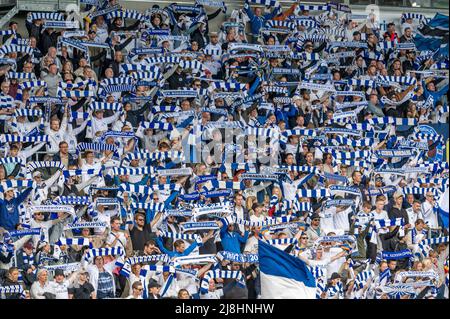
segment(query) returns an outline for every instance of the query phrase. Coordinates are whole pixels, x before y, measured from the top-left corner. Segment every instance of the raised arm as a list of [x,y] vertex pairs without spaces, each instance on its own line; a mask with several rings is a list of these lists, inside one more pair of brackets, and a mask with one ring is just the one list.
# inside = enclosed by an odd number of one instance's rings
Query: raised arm
[[30,148],[24,149],[21,151],[21,155],[26,159],[27,159],[33,155],[45,145],[45,142],[41,142],[43,143],[40,143],[35,146]]

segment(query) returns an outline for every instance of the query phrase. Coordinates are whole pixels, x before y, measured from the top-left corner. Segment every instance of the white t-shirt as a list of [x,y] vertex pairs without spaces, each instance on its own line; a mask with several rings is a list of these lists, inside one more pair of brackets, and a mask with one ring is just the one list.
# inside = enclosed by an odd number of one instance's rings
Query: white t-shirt
[[[44,236],[43,241],[48,242],[49,242],[49,230],[53,225],[53,221],[51,220],[39,222],[35,221],[37,220],[32,219],[30,223],[30,227],[33,228],[41,228],[42,232]],[[32,240],[35,248],[40,240],[40,235],[33,235]]]
[[417,219],[423,219],[423,217],[421,211],[420,211],[417,213],[414,212],[411,206],[410,208],[406,209],[408,216],[409,224],[414,225]]
[[52,290],[52,292],[56,295],[56,299],[68,299],[68,291],[69,285],[65,279],[62,283],[58,283],[55,281],[49,282],[49,285]]
[[319,267],[323,272],[325,278],[328,278],[328,274],[327,270],[328,266],[331,262],[331,259],[322,257],[322,259],[320,260],[315,260],[309,259],[308,262],[309,266],[314,268],[315,267]]
[[107,227],[110,227],[110,223],[111,215],[109,211],[105,211],[102,213],[99,212],[97,216],[94,219],[95,222],[102,222],[106,223],[106,227],[95,228],[94,227],[94,231],[95,235],[100,235],[104,233]]
[[438,220],[436,212],[431,204],[427,201],[425,201],[422,205],[421,211],[422,211],[423,218],[426,224],[432,229],[437,229],[438,227]]
[[[127,241],[124,233],[122,232],[118,232],[114,234],[119,236],[118,240],[116,242],[114,247],[121,246],[124,250],[126,246],[126,241]],[[112,245],[112,244],[116,238],[112,233],[109,233],[107,239],[106,238],[106,242],[108,245]]]
[[[237,218],[244,219],[244,211],[243,207],[237,207],[237,205],[234,209],[235,215],[236,213]],[[242,233],[246,230],[245,229],[243,225],[239,224],[240,225],[237,225],[239,229]]]
[[220,299],[224,294],[222,289],[218,289],[214,291],[209,291],[205,294],[201,294],[200,297],[200,299]]
[[327,233],[331,231],[334,231],[335,227],[334,216],[336,213],[336,207],[330,207],[328,208],[323,210],[320,214],[321,218],[320,220],[321,224],[321,228],[323,229],[325,233]]
[[244,253],[257,254],[258,252],[258,241],[257,237],[253,236],[250,236],[247,241],[244,249]]
[[348,217],[352,210],[352,209],[353,208],[349,207],[343,211],[337,212],[334,215],[334,222],[335,228],[341,230],[345,232],[346,230],[347,232],[350,230],[350,226],[349,219]]
[[[345,257],[342,257],[329,263],[327,267],[327,278],[329,279],[334,272],[339,272],[339,270],[343,264],[346,260]],[[342,249],[337,247],[332,247],[329,252],[323,252],[323,258],[329,258],[331,261],[331,258],[342,251]]]

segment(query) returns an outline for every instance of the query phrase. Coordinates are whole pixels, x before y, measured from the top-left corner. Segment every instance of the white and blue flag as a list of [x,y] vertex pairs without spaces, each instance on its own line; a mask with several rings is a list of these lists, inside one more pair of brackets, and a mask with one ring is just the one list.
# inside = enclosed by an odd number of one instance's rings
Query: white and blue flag
[[316,283],[313,275],[306,264],[301,260],[279,249],[259,240],[259,249],[258,247],[261,284],[261,295],[262,299],[315,299],[316,295]]
[[447,187],[445,191],[441,196],[438,203],[438,210],[443,223],[445,228],[449,228],[449,188]]

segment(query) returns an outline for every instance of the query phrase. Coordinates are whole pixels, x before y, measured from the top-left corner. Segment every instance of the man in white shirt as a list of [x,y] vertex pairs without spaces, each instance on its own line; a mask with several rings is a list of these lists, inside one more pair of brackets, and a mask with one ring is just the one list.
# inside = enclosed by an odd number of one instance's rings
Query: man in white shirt
[[57,171],[55,174],[45,181],[42,178],[42,174],[40,171],[36,170],[32,175],[33,179],[36,183],[38,187],[34,189],[31,197],[34,205],[41,205],[42,201],[46,200],[48,196],[49,191],[53,185],[54,184],[55,184],[61,175],[62,171]]
[[[330,259],[334,256],[344,251],[342,250],[344,249],[337,247],[332,247],[336,245],[336,242],[330,242],[325,244],[326,243],[321,243],[324,247],[323,256],[324,259],[330,258]],[[346,260],[345,256],[336,259],[329,263],[327,267],[327,278],[329,279],[333,273],[338,273],[340,268],[344,264]],[[328,233],[327,232],[327,236],[336,236],[336,233],[332,232]]]
[[124,250],[125,251],[127,245],[127,241],[129,237],[130,236],[126,233],[122,232],[120,229],[121,221],[120,223],[120,218],[116,216],[115,216],[111,218],[111,231],[108,236],[106,240],[106,244],[110,245],[112,247],[121,246]]
[[95,136],[99,136],[103,133],[107,131],[108,131],[108,125],[114,122],[119,118],[121,113],[119,112],[115,112],[115,114],[109,117],[105,118],[103,117],[104,111],[105,110],[95,110],[93,114],[92,121],[92,134],[95,138]]
[[325,279],[326,278],[328,278],[327,273],[327,268],[329,264],[342,257],[346,255],[346,251],[341,251],[341,252],[335,255],[330,257],[326,257],[326,258],[323,256],[324,250],[322,246],[320,246],[315,249],[312,258],[308,258],[307,255],[308,251],[306,251],[298,255],[299,258],[303,261],[309,266],[314,268],[315,267],[319,267],[323,271]]
[[423,219],[421,208],[421,202],[418,200],[414,200],[411,207],[407,209],[406,210],[408,214],[408,216],[409,224],[414,225],[417,219]]
[[135,281],[132,285],[132,289],[131,294],[125,299],[144,299],[142,298],[143,290],[143,286],[141,282],[139,281]]
[[215,54],[212,55],[212,58],[217,61],[219,61],[221,60],[222,52],[222,48],[220,43],[219,42],[218,33],[216,32],[211,32],[210,35],[210,42],[205,48],[206,51],[211,51],[215,53]]
[[56,296],[55,300],[56,299],[69,299],[68,293],[68,289],[69,285],[68,280],[65,280],[65,278],[64,273],[62,269],[56,269],[54,275],[54,281],[49,282],[49,285],[52,291]]
[[435,203],[434,194],[431,192],[427,192],[426,195],[426,199],[424,203],[422,204],[421,209],[422,215],[425,222],[431,230],[437,230],[439,227],[437,214],[435,208]]
[[253,209],[253,213],[250,217],[250,221],[253,222],[262,222],[265,220],[265,216],[262,213],[263,207],[265,207],[261,204],[257,203],[255,203],[252,208]]
[[48,153],[52,155],[59,151],[59,143],[64,141],[65,134],[67,129],[68,121],[68,113],[70,110],[70,108],[66,108],[66,111],[63,116],[62,122],[56,117],[52,118],[49,124],[47,121],[45,129],[45,134],[48,135],[49,141],[46,148]]
[[[248,214],[247,210],[243,207],[243,197],[241,194],[237,194],[235,197],[235,205],[234,210],[236,217],[240,219],[245,220]],[[244,233],[245,229],[244,230],[244,225],[239,224],[238,227],[241,233]]]
[[222,299],[220,298],[224,295],[223,290],[224,289],[216,289],[216,285],[214,279],[210,279],[209,282],[208,291],[206,294],[202,294],[200,295],[200,299]]
[[[58,213],[58,218],[53,220],[49,220],[45,221],[45,217],[43,212],[35,212],[33,218],[30,223],[30,227],[33,228],[41,228],[41,235],[33,235],[33,239],[32,237],[34,247],[37,247],[39,241],[42,241],[49,242],[49,230],[55,225],[60,222],[69,215],[65,214],[67,213]],[[41,236],[43,236],[42,240]]]
[[339,233],[343,231],[344,233],[348,233],[350,229],[349,215],[352,211],[352,207],[347,207],[347,208],[340,206],[336,208],[336,212],[334,215],[334,221],[335,231]]

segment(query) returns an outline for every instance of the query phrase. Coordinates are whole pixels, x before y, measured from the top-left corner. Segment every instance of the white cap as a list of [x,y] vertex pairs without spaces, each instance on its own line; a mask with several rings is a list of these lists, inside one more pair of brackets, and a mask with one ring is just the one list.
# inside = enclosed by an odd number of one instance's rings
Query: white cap
[[42,173],[40,171],[37,171],[33,172],[32,176],[33,178],[37,176],[42,176]]

